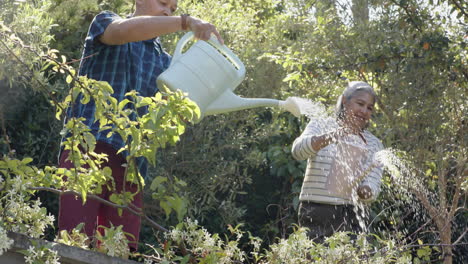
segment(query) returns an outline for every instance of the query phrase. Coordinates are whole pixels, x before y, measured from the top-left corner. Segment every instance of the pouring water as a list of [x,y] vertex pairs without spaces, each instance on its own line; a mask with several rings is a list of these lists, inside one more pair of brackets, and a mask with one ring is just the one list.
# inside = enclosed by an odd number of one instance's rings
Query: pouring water
[[284,110],[288,111],[294,115],[294,116],[299,117],[303,114],[309,118],[326,118],[326,110],[324,105],[320,103],[309,100],[304,98],[296,97],[290,97],[283,101],[279,101],[279,107]]

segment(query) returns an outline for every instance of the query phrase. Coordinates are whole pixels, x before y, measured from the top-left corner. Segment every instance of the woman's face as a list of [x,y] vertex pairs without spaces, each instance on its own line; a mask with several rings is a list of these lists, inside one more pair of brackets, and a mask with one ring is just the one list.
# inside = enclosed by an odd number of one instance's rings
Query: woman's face
[[357,91],[348,99],[343,97],[344,113],[344,121],[346,125],[356,129],[362,130],[366,127],[370,119],[373,112],[374,108],[375,99],[373,95],[365,91]]

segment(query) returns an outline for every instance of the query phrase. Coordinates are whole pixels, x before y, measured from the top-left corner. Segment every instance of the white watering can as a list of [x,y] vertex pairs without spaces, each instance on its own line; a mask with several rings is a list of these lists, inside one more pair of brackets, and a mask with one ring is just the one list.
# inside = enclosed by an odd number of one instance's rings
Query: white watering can
[[244,79],[246,70],[242,62],[232,51],[225,46],[220,44],[214,36],[207,42],[200,40],[195,43],[184,53],[182,53],[183,48],[193,37],[193,33],[191,32],[185,34],[177,44],[171,63],[168,69],[159,75],[156,83],[161,90],[167,88],[173,91],[180,90],[187,93],[189,98],[199,106],[202,118],[205,116],[258,107],[280,107],[289,111],[296,116],[300,116],[300,111],[299,106],[293,100],[289,98],[285,101],[262,98],[243,98],[234,94],[233,91]]

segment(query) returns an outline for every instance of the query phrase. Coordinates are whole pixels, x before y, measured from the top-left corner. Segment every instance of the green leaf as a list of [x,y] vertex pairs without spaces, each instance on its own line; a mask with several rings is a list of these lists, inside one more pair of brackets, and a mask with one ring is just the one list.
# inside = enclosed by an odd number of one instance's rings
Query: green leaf
[[177,216],[179,222],[182,221],[187,212],[187,203],[184,198],[183,200],[181,197],[177,196],[173,201],[173,207],[176,212]]
[[190,255],[187,255],[185,256],[184,257],[181,261],[180,263],[183,264],[189,263],[188,262],[190,259]]
[[169,203],[168,203],[164,201],[160,201],[160,205],[163,210],[164,210],[166,215],[166,219],[169,219],[169,216],[172,210],[172,209]]
[[127,104],[131,102],[130,100],[126,99],[122,100],[119,104],[118,102],[118,109],[122,110]]
[[88,151],[94,151],[96,143],[96,139],[93,134],[89,133],[84,133],[84,139],[86,143],[86,146],[82,146]]
[[27,158],[22,158],[24,159],[20,162],[24,165],[26,165],[33,161],[33,159],[29,157],[25,157]]
[[150,189],[153,191],[160,187],[162,183],[166,182],[168,181],[167,177],[157,176],[152,182],[150,186]]
[[73,77],[70,75],[69,74],[66,78],[66,83],[70,84],[73,80]]

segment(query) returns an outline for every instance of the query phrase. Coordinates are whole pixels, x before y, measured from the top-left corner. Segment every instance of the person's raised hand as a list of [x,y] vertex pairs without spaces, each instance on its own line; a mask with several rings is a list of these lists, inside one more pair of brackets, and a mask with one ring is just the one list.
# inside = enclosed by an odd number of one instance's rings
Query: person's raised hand
[[204,21],[197,18],[192,17],[188,17],[187,22],[188,25],[190,30],[194,33],[195,38],[207,41],[211,38],[211,34],[214,34],[218,40],[222,45],[224,45],[224,41],[214,25],[210,23]]
[[360,185],[357,190],[357,194],[360,199],[368,199],[372,196],[372,192],[370,187],[366,185]]
[[351,128],[344,126],[340,126],[335,130],[334,135],[335,140],[340,140],[345,137],[352,134],[355,134],[355,130],[354,132]]
[[367,141],[366,141],[362,131],[358,129],[351,127],[346,126],[342,126],[338,128],[337,128],[334,133],[334,140],[338,141],[349,135],[355,135],[359,136],[367,145]]

